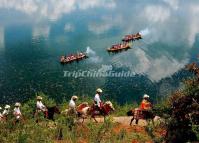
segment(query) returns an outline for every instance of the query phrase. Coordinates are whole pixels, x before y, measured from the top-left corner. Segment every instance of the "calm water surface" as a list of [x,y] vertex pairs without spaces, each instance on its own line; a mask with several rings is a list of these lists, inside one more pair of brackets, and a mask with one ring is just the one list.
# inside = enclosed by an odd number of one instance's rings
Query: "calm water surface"
[[[23,101],[33,97],[36,92],[41,91],[47,94],[58,101],[62,101],[64,98],[68,100],[72,94],[83,96],[93,96],[97,87],[101,87],[104,91],[104,99],[114,99],[121,103],[139,101],[141,97],[144,93],[148,93],[153,99],[170,94],[174,90],[182,86],[180,81],[187,76],[187,72],[183,70],[184,66],[194,60],[198,52],[199,42],[199,2],[195,0],[186,1],[174,0],[161,0],[157,1],[153,0],[126,0],[122,1],[116,0],[60,0],[56,1],[50,0],[32,0],[28,1],[20,0],[0,0],[0,97],[1,95],[0,103]],[[136,75],[130,78],[116,78],[108,77],[92,78],[88,77],[72,78],[64,77],[64,71],[93,70],[98,70],[107,71],[111,69],[114,71],[130,71]],[[140,32],[143,34],[143,39],[133,43],[132,49],[121,53],[108,55],[106,48],[113,44],[120,42],[122,37],[126,34]],[[79,51],[89,51],[89,58],[81,62],[63,66],[59,64],[59,56],[77,52]]]

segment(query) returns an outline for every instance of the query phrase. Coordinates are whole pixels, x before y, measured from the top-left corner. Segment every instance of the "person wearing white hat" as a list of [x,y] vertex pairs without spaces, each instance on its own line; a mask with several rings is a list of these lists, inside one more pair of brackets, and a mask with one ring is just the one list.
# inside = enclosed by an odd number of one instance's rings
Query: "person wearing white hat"
[[101,110],[102,106],[102,102],[100,98],[101,95],[103,91],[101,90],[103,89],[98,88],[96,91],[96,93],[94,99],[94,105],[97,110]]
[[15,102],[15,107],[13,111],[13,115],[15,116],[16,120],[19,120],[20,119],[22,115],[20,109],[21,104],[18,102],[16,104]]
[[2,114],[2,118],[5,120],[7,120],[7,117],[10,112],[10,105],[5,105],[4,110]]
[[38,112],[43,111],[41,112],[46,112],[47,110],[46,106],[42,103],[42,97],[41,96],[37,96],[37,98],[36,107]]
[[75,103],[78,98],[78,97],[74,95],[75,96],[72,96],[70,101],[69,102],[69,113],[73,114],[73,113],[77,114],[76,107],[76,103]]
[[9,114],[10,110],[10,105],[5,105],[4,110],[2,114],[3,116],[7,116]]
[[145,94],[143,95],[143,99],[141,103],[140,108],[143,110],[151,110],[152,106],[152,105],[149,101],[149,95]]

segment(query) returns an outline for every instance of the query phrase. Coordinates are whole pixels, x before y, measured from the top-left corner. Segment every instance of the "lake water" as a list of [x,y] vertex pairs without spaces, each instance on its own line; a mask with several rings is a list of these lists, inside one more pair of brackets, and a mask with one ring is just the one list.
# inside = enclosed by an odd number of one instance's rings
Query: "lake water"
[[[172,0],[125,0],[123,1],[117,0],[48,0],[44,1],[40,0],[0,0],[0,97],[1,95],[0,103],[7,103],[19,101],[24,101],[34,97],[35,93],[41,91],[60,102],[64,99],[68,100],[72,95],[85,96],[94,96],[97,87],[103,88],[104,93],[103,100],[110,100],[114,99],[121,103],[139,101],[144,93],[149,94],[154,100],[158,97],[166,96],[176,89],[182,87],[181,80],[187,77],[187,72],[183,70],[185,65],[196,59],[199,45],[199,1],[193,0],[188,1]],[[130,72],[136,75],[130,77],[64,77],[64,71],[70,72],[75,71],[99,71]],[[108,54],[106,49],[113,44],[121,42],[122,37],[126,34],[137,33],[143,34],[143,39],[132,43],[132,49],[116,54]],[[62,66],[59,62],[59,56],[79,52],[88,52],[89,58],[79,62]]]

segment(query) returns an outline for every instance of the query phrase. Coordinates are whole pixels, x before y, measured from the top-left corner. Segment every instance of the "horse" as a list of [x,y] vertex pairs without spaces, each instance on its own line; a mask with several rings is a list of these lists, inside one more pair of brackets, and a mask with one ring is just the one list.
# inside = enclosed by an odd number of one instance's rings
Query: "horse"
[[83,119],[82,122],[83,124],[85,117],[86,119],[88,115],[88,111],[92,108],[90,108],[88,103],[86,102],[84,102],[80,104],[77,108],[77,116],[78,118],[82,118]]
[[16,116],[13,121],[13,125],[17,125],[15,124],[20,123],[24,124],[25,123],[25,119],[23,115],[20,115],[20,118],[16,118]]
[[54,114],[57,113],[55,114],[60,114],[61,113],[58,107],[56,106],[52,106],[54,107],[47,107],[47,116],[45,115],[47,119],[54,121]]
[[133,116],[133,117],[130,122],[130,126],[131,126],[134,119],[137,121],[134,123],[138,124],[139,119],[144,119],[148,121],[148,120],[152,120],[152,122],[153,122],[152,118],[153,120],[156,116],[150,111],[141,110],[140,108],[136,108],[133,110],[131,110],[127,112],[127,116]]
[[97,110],[95,106],[93,104],[90,108],[89,106],[82,108],[81,112],[79,112],[81,117],[83,118],[82,124],[84,122],[84,118],[89,115],[91,116],[91,120],[93,118],[97,124],[97,122],[98,122],[95,117],[96,115],[100,115],[104,116],[104,121],[105,119],[105,117],[110,114],[110,112],[115,110],[111,102],[110,101],[106,101],[102,106],[101,110]]
[[19,118],[15,118],[17,117],[15,115],[13,119],[12,116],[13,118],[12,113],[11,115],[9,111],[9,114],[1,115],[0,116],[0,122],[5,123],[8,121],[12,121],[13,125],[17,125],[15,124],[20,123],[24,124],[25,120],[24,116],[22,115],[21,114]]
[[0,122],[4,122],[7,121],[7,116],[5,116],[1,115],[0,118]]
[[[34,116],[35,118],[38,114],[40,112],[43,112],[43,115],[44,113],[44,118],[54,121],[54,115],[55,113],[60,114],[61,113],[58,107],[56,106],[52,106],[54,107],[47,107],[47,110],[45,111],[44,112],[42,111],[38,111],[37,110],[34,112]],[[38,119],[35,121],[38,122]]]

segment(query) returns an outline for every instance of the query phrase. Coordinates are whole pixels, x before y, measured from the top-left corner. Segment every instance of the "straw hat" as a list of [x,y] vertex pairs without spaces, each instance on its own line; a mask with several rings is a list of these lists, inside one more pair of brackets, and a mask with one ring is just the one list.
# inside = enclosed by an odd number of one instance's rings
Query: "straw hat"
[[16,102],[15,105],[15,107],[20,107],[22,105],[18,102]]
[[5,109],[9,109],[10,107],[10,105],[5,105]]
[[71,99],[74,100],[78,99],[78,97],[76,96],[72,96]]
[[144,93],[143,98],[149,98],[149,95],[145,94]]
[[96,92],[101,93],[102,93],[102,89],[98,88],[96,91]]
[[37,96],[37,100],[42,100],[42,97],[41,96]]

